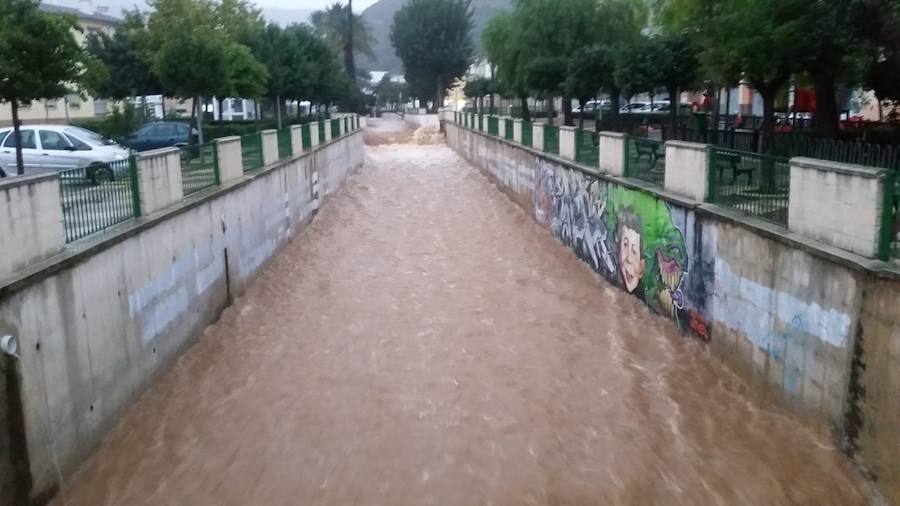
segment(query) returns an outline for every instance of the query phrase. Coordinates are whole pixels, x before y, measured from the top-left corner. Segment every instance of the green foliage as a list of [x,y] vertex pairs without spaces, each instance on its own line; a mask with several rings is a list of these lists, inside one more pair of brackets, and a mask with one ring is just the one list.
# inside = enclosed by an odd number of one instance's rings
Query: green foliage
[[[104,69],[78,43],[74,34],[81,30],[73,17],[46,13],[39,11],[37,2],[30,0],[0,0],[0,76],[0,102],[11,102],[15,129],[15,136],[19,135],[17,117],[19,104],[28,104],[35,100],[63,97],[74,89],[83,92],[94,92],[93,87],[103,80],[100,75]],[[17,165],[19,174],[24,172],[21,154],[21,148],[17,148]]]
[[96,88],[98,96],[119,100],[135,96],[161,93],[162,88],[143,56],[140,49],[141,35],[146,29],[143,15],[139,11],[126,12],[124,23],[111,35],[102,31],[91,31],[86,38],[86,50],[107,68],[108,73],[98,84]]
[[[336,54],[343,54],[349,42],[349,24],[348,7],[340,2],[336,2],[324,9],[315,11],[310,17],[310,22],[318,35],[326,40]],[[354,52],[358,54],[373,57],[372,48],[375,42],[371,31],[362,15],[353,14],[353,38]]]
[[259,11],[243,0],[226,0],[215,5],[201,0],[154,0],[151,4],[155,9],[149,18],[147,43],[152,54],[152,71],[166,90],[175,95],[185,97],[208,95],[253,97],[264,93],[268,75],[265,67],[257,61],[245,43],[251,43],[261,37],[262,25]]
[[119,139],[136,130],[141,124],[141,118],[137,109],[131,102],[124,102],[121,106],[117,105],[113,107],[109,115],[102,117],[76,119],[71,122],[73,125],[88,129],[98,133],[103,136],[112,139]]
[[393,104],[400,105],[405,97],[409,96],[408,88],[405,83],[391,81],[390,76],[386,74],[375,88],[374,91],[376,98],[376,105],[383,107]]
[[395,14],[391,30],[391,41],[404,65],[405,75],[413,93],[421,99],[433,96],[435,108],[440,107],[447,88],[452,84],[453,80],[462,76],[473,61],[475,50],[471,37],[472,21],[471,0],[411,0]]

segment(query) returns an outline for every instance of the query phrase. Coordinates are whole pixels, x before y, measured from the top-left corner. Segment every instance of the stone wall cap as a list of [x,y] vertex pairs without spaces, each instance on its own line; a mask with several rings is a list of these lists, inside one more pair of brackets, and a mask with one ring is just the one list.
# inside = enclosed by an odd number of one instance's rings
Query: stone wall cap
[[804,157],[797,157],[789,159],[791,166],[797,166],[802,168],[813,169],[828,172],[833,172],[865,178],[876,179],[883,177],[889,172],[890,169],[865,166]]
[[627,134],[619,132],[603,131],[602,131],[597,134],[600,136],[613,138],[624,139],[627,135]]
[[513,118],[513,122],[515,123],[516,122],[521,122],[523,121],[522,118]]
[[214,138],[214,142],[220,143],[224,143],[237,142],[241,140],[241,136],[233,135],[235,136],[230,136],[222,137],[215,139]]
[[563,125],[559,126],[559,128],[560,130],[573,131],[577,129],[575,126],[570,126]]
[[292,124],[294,125],[290,125],[290,129],[300,129],[304,126],[301,124]]
[[58,177],[58,172],[51,170],[50,170],[36,174],[24,175],[20,176],[13,173],[4,178],[0,178],[0,189],[5,190],[20,186],[28,185],[55,179]]
[[135,158],[139,160],[143,159],[159,157],[165,156],[174,152],[179,153],[181,150],[177,147],[171,146],[173,147],[165,147],[146,151],[134,154]]
[[260,131],[261,134],[268,135],[277,134],[278,129],[266,129]]
[[686,141],[670,140],[665,142],[666,146],[670,146],[684,149],[688,149],[701,151],[705,151],[708,145],[703,143],[692,142]]

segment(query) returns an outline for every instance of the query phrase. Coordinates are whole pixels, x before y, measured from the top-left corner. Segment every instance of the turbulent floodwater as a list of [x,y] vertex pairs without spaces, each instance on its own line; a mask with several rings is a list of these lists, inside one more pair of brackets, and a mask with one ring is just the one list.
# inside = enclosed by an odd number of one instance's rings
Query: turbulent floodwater
[[[103,445],[69,481],[56,503],[74,505],[364,505],[817,504],[859,504],[865,502],[863,484],[834,447],[779,411],[751,399],[743,383],[693,340],[680,337],[670,322],[652,316],[636,299],[607,285],[446,146],[405,144],[368,147],[366,164],[261,275],[251,288],[129,412]],[[368,136],[397,135],[394,123],[375,122]]]

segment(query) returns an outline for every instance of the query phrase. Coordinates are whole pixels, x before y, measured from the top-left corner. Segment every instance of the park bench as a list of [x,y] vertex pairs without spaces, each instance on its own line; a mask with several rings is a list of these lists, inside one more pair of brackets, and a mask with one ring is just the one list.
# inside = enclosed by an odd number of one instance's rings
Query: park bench
[[719,180],[722,181],[725,169],[731,169],[731,179],[730,184],[734,184],[739,176],[747,175],[748,179],[748,185],[752,183],[753,173],[753,168],[741,168],[741,161],[742,155],[739,153],[723,151],[719,151],[715,154]]

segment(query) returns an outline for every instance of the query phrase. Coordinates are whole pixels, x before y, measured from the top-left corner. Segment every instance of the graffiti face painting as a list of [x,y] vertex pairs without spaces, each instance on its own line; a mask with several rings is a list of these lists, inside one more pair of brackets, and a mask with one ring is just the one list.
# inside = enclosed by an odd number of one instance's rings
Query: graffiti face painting
[[578,256],[611,281],[642,300],[656,312],[687,324],[691,320],[686,313],[682,288],[688,271],[688,256],[683,233],[673,222],[671,210],[665,202],[651,195],[595,179],[578,171],[556,166],[541,160],[536,170],[534,200],[535,219],[541,224],[548,227],[554,236],[572,249]]
[[622,281],[626,290],[630,293],[635,293],[640,285],[645,269],[646,263],[643,257],[642,230],[640,219],[634,214],[633,210],[627,209],[621,213],[617,230],[619,270]]

